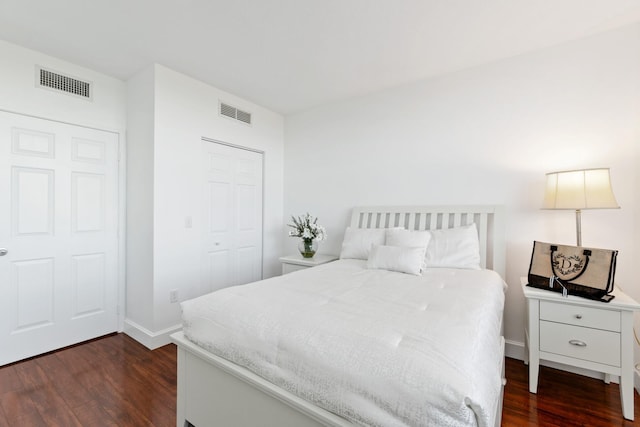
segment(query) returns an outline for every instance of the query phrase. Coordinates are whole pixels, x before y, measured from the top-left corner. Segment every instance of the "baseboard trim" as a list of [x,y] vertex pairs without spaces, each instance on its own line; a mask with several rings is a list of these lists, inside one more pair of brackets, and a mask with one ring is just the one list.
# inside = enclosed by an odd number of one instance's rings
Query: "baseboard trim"
[[511,358],[519,360],[524,360],[524,343],[510,340],[505,340],[505,356]]
[[[604,374],[600,372],[584,369],[549,361],[541,360],[540,365],[569,372],[601,380],[604,380]],[[524,360],[524,343],[510,340],[506,340],[505,356],[519,360]],[[634,385],[636,392],[640,393],[640,371],[636,368],[634,371]],[[613,375],[610,382],[619,383],[619,377]]]
[[137,341],[146,347],[152,350],[171,343],[170,335],[182,329],[181,323],[157,332],[153,332],[130,320],[126,319],[124,323],[124,333]]

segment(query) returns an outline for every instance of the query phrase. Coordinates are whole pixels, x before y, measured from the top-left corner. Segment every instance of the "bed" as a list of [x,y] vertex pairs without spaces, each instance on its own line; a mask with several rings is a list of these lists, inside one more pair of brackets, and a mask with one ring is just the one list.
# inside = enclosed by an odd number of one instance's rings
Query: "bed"
[[184,330],[171,337],[178,347],[177,426],[341,426],[364,425],[420,425],[422,420],[433,425],[463,425],[500,426],[504,369],[504,341],[502,333],[504,258],[503,222],[501,209],[495,206],[419,207],[369,207],[353,209],[350,228],[360,231],[400,228],[411,230],[456,230],[470,224],[478,236],[479,270],[428,268],[418,276],[370,267],[371,260],[347,259],[205,296],[183,303]]

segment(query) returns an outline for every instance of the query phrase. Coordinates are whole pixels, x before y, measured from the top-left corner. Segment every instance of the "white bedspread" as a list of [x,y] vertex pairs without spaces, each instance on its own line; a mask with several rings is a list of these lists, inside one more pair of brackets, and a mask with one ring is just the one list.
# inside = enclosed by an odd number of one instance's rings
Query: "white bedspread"
[[376,426],[489,426],[493,422],[501,387],[501,364],[500,325],[504,302],[504,283],[497,273],[487,270],[428,269],[422,276],[366,269],[366,261],[341,260],[335,262],[246,285],[228,288],[182,303],[184,331],[187,338],[213,353],[245,367],[271,382],[317,405],[358,424]]

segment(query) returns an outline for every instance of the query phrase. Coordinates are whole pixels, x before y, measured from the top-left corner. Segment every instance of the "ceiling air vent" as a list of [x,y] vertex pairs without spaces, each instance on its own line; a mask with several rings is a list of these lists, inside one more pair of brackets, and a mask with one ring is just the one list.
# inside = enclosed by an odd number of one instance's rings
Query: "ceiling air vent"
[[220,109],[219,111],[220,115],[234,119],[247,124],[251,124],[251,113],[237,109],[237,108],[222,102],[220,102]]
[[40,67],[36,67],[37,73],[37,85],[40,87],[60,91],[86,99],[91,100],[92,98],[91,82],[84,81],[68,76],[49,70]]

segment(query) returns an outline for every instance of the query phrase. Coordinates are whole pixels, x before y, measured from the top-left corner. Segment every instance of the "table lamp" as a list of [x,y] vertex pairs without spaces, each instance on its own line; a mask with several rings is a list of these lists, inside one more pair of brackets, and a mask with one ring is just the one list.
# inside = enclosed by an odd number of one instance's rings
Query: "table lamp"
[[553,172],[546,174],[546,189],[544,198],[543,209],[566,210],[575,210],[576,214],[577,247],[582,245],[581,232],[581,211],[587,209],[610,209],[619,208],[611,186],[609,168],[599,168],[597,169],[589,169]]

